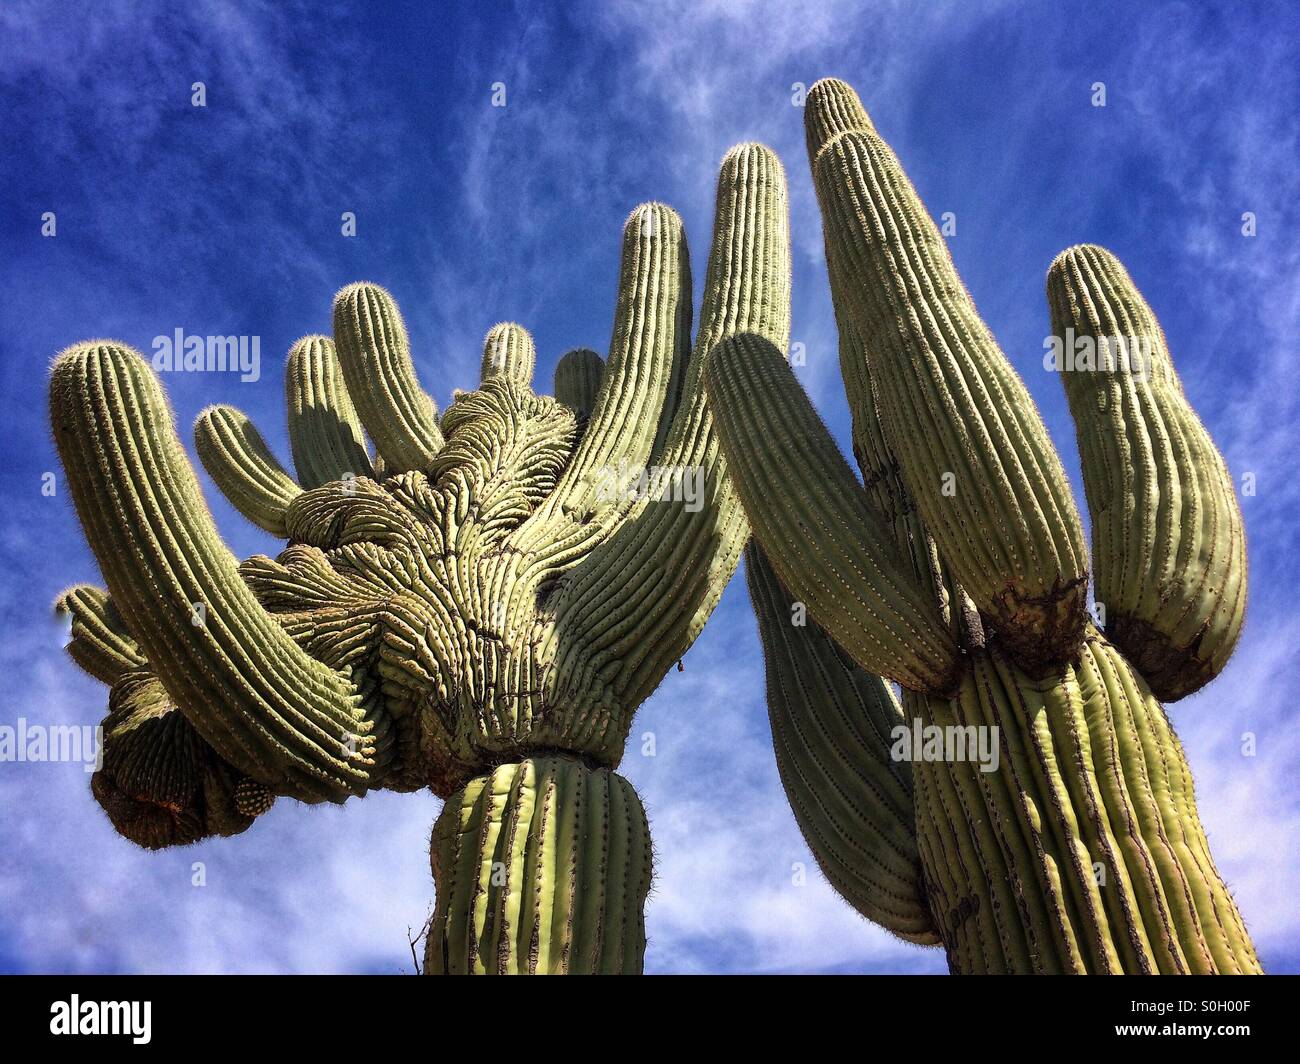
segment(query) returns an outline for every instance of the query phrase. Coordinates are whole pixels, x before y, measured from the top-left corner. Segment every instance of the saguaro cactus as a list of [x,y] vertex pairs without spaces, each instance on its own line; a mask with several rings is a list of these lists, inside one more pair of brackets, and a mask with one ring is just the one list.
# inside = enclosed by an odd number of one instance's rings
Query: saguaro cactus
[[[973,308],[936,227],[850,86],[832,79],[817,83],[805,101],[808,151],[820,204],[856,453],[866,485],[858,483],[777,348],[759,337],[738,336],[719,347],[705,373],[730,471],[756,537],[746,564],[767,658],[770,717],[782,778],[804,835],[833,885],[861,912],[909,941],[942,943],[954,972],[1259,972],[1259,964],[1239,912],[1213,863],[1196,808],[1188,762],[1156,696],[1174,699],[1205,684],[1226,662],[1241,627],[1246,585],[1242,523],[1224,462],[1185,399],[1154,316],[1115,257],[1095,247],[1070,248],[1053,263],[1048,278],[1053,327],[1088,339],[1111,355],[1062,367],[1079,437],[1106,631],[1096,629],[1085,608],[1088,575],[1082,530],[1060,465],[1030,396]],[[996,757],[981,764],[942,742],[994,737]],[[914,727],[936,738],[934,753],[898,745]],[[792,627],[802,603],[815,623]],[[1116,355],[1146,352],[1145,366]],[[903,686],[901,708],[885,679]]]
[[[738,562],[749,529],[725,472],[702,382],[703,369],[722,340],[746,332],[784,349],[789,321],[789,254],[785,179],[775,155],[759,145],[741,145],[726,155],[718,181],[716,221],[699,330],[691,356],[691,279],[686,241],[678,215],[658,203],[637,208],[626,223],[609,363],[584,350],[561,359],[554,399],[532,393],[533,341],[517,324],[496,325],[485,342],[482,383],[440,415],[417,379],[405,327],[392,297],[372,283],[345,287],[334,302],[334,338],[308,336],[289,353],[285,384],[296,480],[283,469],[245,416],[226,407],[209,408],[196,423],[197,452],[218,486],[249,519],[289,541],[281,555],[237,561],[220,540],[177,436],[162,388],[143,356],[110,340],[78,344],[59,355],[51,377],[51,422],[79,516],[109,589],[73,588],[58,604],[73,615],[72,657],[110,686],[105,759],[92,788],[118,831],[146,847],[160,847],[244,831],[278,794],[308,802],[427,787],[446,799],[430,847],[438,903],[426,944],[429,972],[633,972],[641,969],[651,850],[645,816],[633,787],[615,773],[634,712],[698,635]],[[632,478],[647,464],[700,475],[703,500],[643,493]],[[379,452],[368,456],[362,426]]]

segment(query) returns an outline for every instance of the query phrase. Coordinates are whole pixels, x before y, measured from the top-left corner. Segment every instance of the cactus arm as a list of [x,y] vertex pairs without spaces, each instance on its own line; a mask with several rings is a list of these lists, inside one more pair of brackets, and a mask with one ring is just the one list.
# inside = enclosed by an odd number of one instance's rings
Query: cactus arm
[[697,477],[701,490],[700,506],[688,509],[684,491],[666,499],[643,497],[631,504],[625,522],[567,575],[547,605],[554,618],[549,638],[558,644],[553,686],[562,699],[574,688],[604,690],[625,707],[635,707],[652,691],[695,639],[737,566],[748,528],[726,471],[703,386],[701,368],[713,347],[728,337],[748,332],[783,347],[788,343],[790,275],[788,214],[784,173],[775,154],[759,144],[733,147],[724,159],[719,176],[713,241],[706,273],[700,331],[686,373],[683,394],[658,465],[676,475]]
[[483,383],[496,377],[505,377],[525,386],[531,385],[536,359],[535,343],[530,333],[524,327],[512,322],[502,322],[493,326],[485,336],[482,355],[480,379]]
[[928,909],[917,846],[910,763],[891,758],[892,729],[905,723],[892,689],[882,679],[847,663],[833,641],[814,623],[794,623],[793,602],[753,538],[745,549],[746,574],[764,651],[770,724],[781,780],[802,833],[829,882],[858,912],[908,941],[933,945],[940,941]]
[[206,408],[199,414],[194,427],[196,450],[202,464],[224,495],[239,512],[254,524],[278,538],[286,538],[285,516],[288,507],[302,491],[273,455],[262,436],[245,414],[230,406],[219,405]]
[[595,409],[605,372],[605,362],[598,353],[588,348],[576,348],[565,353],[558,362],[554,373],[553,392],[558,401],[572,410],[576,416],[586,422]]
[[[954,689],[961,656],[934,603],[925,599],[908,565],[807,398],[785,359],[771,344],[743,336],[723,344],[712,354],[707,373],[709,394],[734,485],[746,507],[752,529],[781,580],[861,667],[915,689],[939,693]],[[792,491],[791,474],[797,475],[798,487]]]
[[538,513],[512,539],[517,548],[570,554],[577,544],[592,546],[625,516],[628,509],[617,489],[620,470],[634,473],[649,462],[664,419],[664,409],[680,377],[690,334],[690,279],[689,254],[680,218],[667,206],[650,203],[633,210],[624,227],[615,322],[602,383],[583,436],[556,489]]
[[1096,599],[1105,607],[1105,630],[1163,700],[1174,700],[1196,691],[1222,670],[1236,645],[1244,619],[1248,576],[1244,526],[1228,467],[1183,392],[1158,321],[1119,260],[1102,248],[1080,245],[1063,252],[1049,268],[1047,285],[1054,334],[1110,343],[1111,357],[1120,355],[1115,339],[1124,341],[1127,363],[1063,371],[1061,377],[1076,425],[1084,484],[1092,520]]
[[71,616],[71,637],[66,649],[75,662],[91,676],[110,686],[129,670],[143,667],[146,663],[134,639],[104,590],[89,584],[81,584],[72,587],[62,593],[55,602],[55,613]]
[[871,372],[884,429],[924,523],[957,580],[1027,666],[1041,668],[1069,657],[1078,647],[1084,628],[1087,572],[1081,527],[1065,474],[1029,394],[997,346],[957,276],[945,244],[891,150],[877,134],[852,89],[841,81],[822,81],[810,91],[805,110],[809,155],[824,220],[829,268],[840,273],[836,285],[871,356]]
[[139,352],[112,343],[93,341],[63,351],[52,369],[50,401],[52,427],[77,511],[117,608],[174,703],[210,745],[240,771],[280,792],[306,800],[339,799],[364,790],[379,767],[372,758],[371,721],[364,719],[351,682],[307,656],[262,608],[239,576],[235,560],[218,535],[175,431],[162,388]]
[[335,298],[333,314],[334,338],[347,389],[366,429],[383,460],[387,476],[414,469],[427,469],[443,444],[435,404],[419,384],[412,361],[406,328],[395,302],[387,291],[373,284],[357,283],[342,289]]
[[302,488],[310,490],[343,478],[346,474],[374,479],[375,474],[365,446],[363,430],[346,387],[333,340],[323,336],[306,336],[293,345],[286,363],[285,384],[288,429],[295,470]]

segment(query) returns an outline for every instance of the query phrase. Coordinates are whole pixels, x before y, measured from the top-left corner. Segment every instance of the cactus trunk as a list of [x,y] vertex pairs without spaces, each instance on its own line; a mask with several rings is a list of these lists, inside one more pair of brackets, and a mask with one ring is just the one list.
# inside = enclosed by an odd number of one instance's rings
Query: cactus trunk
[[500,766],[470,782],[448,800],[432,831],[431,856],[437,903],[426,944],[425,971],[432,974],[640,974],[645,946],[644,905],[651,880],[651,844],[645,813],[632,785],[609,769],[593,769],[568,757],[538,757]]

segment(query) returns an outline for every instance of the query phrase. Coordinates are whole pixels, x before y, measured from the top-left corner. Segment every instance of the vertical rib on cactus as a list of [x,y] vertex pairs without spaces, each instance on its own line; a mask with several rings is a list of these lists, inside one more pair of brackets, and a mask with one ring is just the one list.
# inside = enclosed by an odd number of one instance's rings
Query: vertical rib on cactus
[[857,911],[906,940],[930,945],[939,942],[928,908],[917,847],[910,764],[889,757],[889,732],[904,720],[891,688],[878,677],[847,664],[833,641],[813,622],[797,623],[791,611],[794,604],[753,539],[744,551],[748,583],[766,654],[769,717],[780,777],[800,828],[826,878]]
[[721,455],[703,385],[702,368],[720,341],[749,332],[783,348],[788,344],[790,273],[788,211],[784,174],[777,156],[763,145],[743,144],[728,151],[719,173],[713,241],[705,279],[701,323],[685,378],[683,395],[657,464],[675,475],[696,477],[701,490],[698,508],[688,510],[685,499],[643,499],[631,504],[625,521],[556,592],[557,683],[561,691],[573,684],[605,683],[620,698],[638,703],[647,696],[695,639],[735,570],[748,528]]
[[372,725],[362,717],[350,682],[304,654],[255,601],[214,527],[174,429],[161,388],[143,358],[133,349],[92,341],[61,353],[51,373],[51,422],[78,513],[113,600],[172,699],[203,738],[243,773],[308,801],[363,792],[378,767],[366,736]]
[[301,490],[273,455],[259,432],[246,415],[232,407],[220,405],[208,407],[199,414],[194,427],[196,450],[202,464],[224,495],[239,512],[259,527],[279,538],[285,538],[285,512]]
[[333,317],[334,338],[347,389],[364,425],[385,464],[388,475],[428,467],[444,441],[437,423],[437,410],[432,400],[419,384],[412,361],[407,332],[399,310],[388,292],[374,284],[358,283],[346,287],[336,295]]
[[945,693],[955,688],[961,657],[933,601],[925,600],[906,561],[894,548],[892,539],[780,353],[771,343],[744,335],[719,346],[712,355],[706,376],[720,438],[730,460],[729,469],[754,531],[783,584],[808,607],[811,614],[862,668],[916,689]]
[[632,785],[608,769],[592,770],[568,758],[542,757],[498,767],[448,799],[433,831],[431,853],[438,902],[426,944],[426,972],[441,974],[640,974],[645,941],[643,907],[651,879],[651,845],[645,815]]
[[1002,765],[990,773],[971,760],[924,761],[915,765],[920,849],[935,892],[933,907],[954,972],[1235,974],[1261,971],[1236,905],[1214,867],[1200,822],[1183,750],[1150,690],[1103,637],[1092,630],[1076,663],[1050,678],[1036,681],[995,648],[978,654],[957,698],[949,702],[909,695],[907,709],[931,724],[1000,729]]
[[1222,669],[1234,649],[1244,621],[1247,565],[1243,522],[1226,464],[1183,392],[1158,321],[1118,259],[1100,247],[1078,246],[1061,253],[1049,269],[1047,286],[1054,332],[1107,344],[1114,364],[1063,368],[1061,377],[1075,422],[1092,528],[1097,601],[1105,605],[1105,629],[1162,700],[1174,700],[1201,688]]
[[553,391],[557,400],[571,409],[579,419],[586,420],[593,411],[600,392],[605,370],[605,362],[598,353],[588,348],[576,348],[565,353],[557,363],[553,380]]
[[347,476],[375,478],[375,473],[366,449],[363,430],[347,390],[333,341],[326,336],[312,335],[300,340],[291,347],[285,370],[285,390],[288,429],[294,464],[299,483],[306,489],[314,489]]
[[144,667],[146,663],[134,639],[106,593],[98,587],[82,584],[70,588],[59,596],[55,604],[55,612],[71,616],[71,639],[67,646],[68,653],[84,671],[110,686],[129,670]]
[[871,356],[872,379],[885,432],[925,524],[958,581],[1028,667],[1039,668],[1070,656],[1084,631],[1087,570],[1081,528],[1064,473],[1028,392],[997,346],[957,276],[944,241],[890,149],[876,133],[852,89],[841,81],[818,81],[808,95],[805,111],[810,161],[824,217],[829,268],[844,275],[836,285]]
[[510,379],[521,385],[531,385],[536,358],[535,344],[531,335],[526,329],[514,322],[502,322],[493,326],[485,336],[481,364],[480,379],[482,383],[497,377]]

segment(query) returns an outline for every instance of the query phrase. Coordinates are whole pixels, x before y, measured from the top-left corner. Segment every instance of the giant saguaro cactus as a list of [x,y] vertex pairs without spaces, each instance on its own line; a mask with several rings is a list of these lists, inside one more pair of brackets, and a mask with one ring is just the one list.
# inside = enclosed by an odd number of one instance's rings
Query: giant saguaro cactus
[[[732,477],[755,535],[746,566],[766,652],[770,715],[782,778],[803,833],[833,885],[863,914],[911,941],[943,944],[954,972],[1258,972],[1259,964],[1239,912],[1214,866],[1198,816],[1186,758],[1158,700],[1195,691],[1221,670],[1239,634],[1246,594],[1242,520],[1224,462],[1183,395],[1155,318],[1119,262],[1101,248],[1072,247],[1054,262],[1047,278],[1054,330],[1089,339],[1096,358],[1063,367],[1093,518],[1093,556],[1106,631],[1095,628],[1086,610],[1088,571],[1081,527],[1062,468],[1030,396],[975,311],[937,229],[848,84],[823,80],[806,98],[807,147],[820,204],[855,448],[866,486],[857,482],[778,349],[760,337],[740,335],[724,343],[706,367],[706,382]],[[954,743],[993,738],[997,757],[977,763]],[[909,732],[937,741],[932,751],[902,744]],[[799,628],[799,603],[816,623]],[[885,679],[902,684],[902,708]]]
[[[788,337],[789,259],[784,177],[775,155],[758,145],[738,146],[722,162],[701,322],[691,354],[691,275],[679,217],[659,203],[638,207],[626,224],[609,362],[584,349],[565,356],[556,371],[557,400],[532,393],[533,340],[512,322],[493,327],[484,346],[482,383],[440,415],[417,379],[404,323],[390,294],[370,283],[346,287],[334,302],[333,338],[310,336],[292,348],[285,377],[295,481],[244,416],[231,408],[208,408],[196,423],[197,452],[214,480],[241,513],[289,542],[281,555],[237,562],[220,540],[177,436],[161,386],[140,354],[108,340],[79,344],[58,356],[51,379],[51,422],[79,516],[109,589],[73,588],[58,604],[73,615],[73,658],[111,686],[104,761],[92,789],[120,833],[151,848],[244,831],[278,794],[308,802],[427,787],[446,799],[430,847],[437,899],[425,957],[430,972],[632,972],[641,969],[651,850],[645,816],[633,787],[616,774],[633,713],[697,637],[737,564],[748,529],[725,472],[702,382],[703,368],[721,341],[744,332],[783,349]],[[703,497],[671,491],[689,475]],[[667,476],[638,477],[652,463]]]

